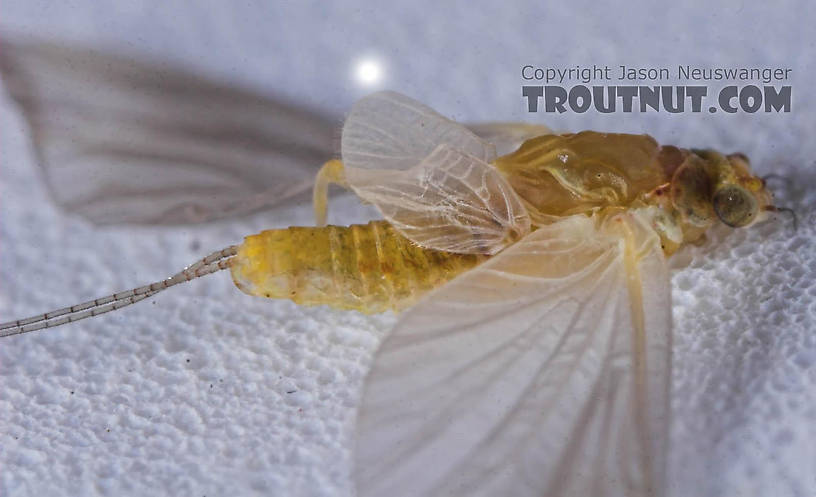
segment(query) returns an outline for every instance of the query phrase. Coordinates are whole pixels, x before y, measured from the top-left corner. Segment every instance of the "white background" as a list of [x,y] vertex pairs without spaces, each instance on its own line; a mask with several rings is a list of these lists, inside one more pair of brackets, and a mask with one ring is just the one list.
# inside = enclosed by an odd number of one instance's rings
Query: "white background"
[[[292,2],[95,2],[88,0],[53,2],[5,1],[0,34],[62,40],[171,62],[200,73],[332,113],[339,125],[352,102],[374,88],[357,84],[352,69],[361,58],[376,57],[386,68],[381,86],[406,93],[459,120],[533,120],[566,130],[592,129],[650,133],[663,143],[746,152],[760,173],[778,172],[794,180],[790,186],[779,185],[778,203],[796,208],[801,226],[795,235],[782,220],[748,231],[717,231],[707,245],[680,253],[673,281],[675,319],[671,480],[673,495],[816,496],[816,258],[813,251],[816,174],[816,110],[812,96],[816,37],[807,2],[686,6],[643,2],[601,6],[596,2],[556,2],[546,5],[416,2],[387,6]],[[7,339],[0,344],[0,492],[4,495],[142,495],[146,493],[196,495],[351,495],[350,465],[356,399],[374,350],[395,319],[389,315],[370,317],[247,297],[234,289],[225,273],[168,292],[119,313],[54,330]],[[203,255],[265,228],[311,223],[311,210],[305,205],[214,225],[177,228],[96,227],[60,212],[48,198],[32,156],[26,128],[15,106],[3,97],[0,132],[0,320],[21,317],[163,278]],[[595,64],[674,67],[678,64],[792,68],[793,110],[787,114],[528,114],[520,93],[522,65],[559,66]],[[333,203],[333,223],[357,222],[369,213],[346,196]]]

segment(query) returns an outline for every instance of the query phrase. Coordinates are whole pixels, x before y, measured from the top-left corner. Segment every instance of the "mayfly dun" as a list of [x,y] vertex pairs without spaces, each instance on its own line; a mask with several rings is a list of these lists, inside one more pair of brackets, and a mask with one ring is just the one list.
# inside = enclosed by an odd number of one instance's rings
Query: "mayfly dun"
[[[660,495],[664,494],[669,410],[671,308],[666,258],[719,223],[739,229],[760,222],[775,208],[762,180],[753,175],[746,156],[658,145],[650,136],[592,132],[558,135],[536,125],[494,125],[468,128],[401,94],[381,91],[355,103],[342,129],[341,159],[328,161],[318,174],[313,189],[317,226],[270,230],[246,237],[243,243],[217,251],[163,281],[55,311],[2,324],[0,336],[10,336],[76,321],[130,305],[182,282],[227,269],[238,287],[246,294],[371,313],[401,311],[398,323],[379,349],[365,385],[358,418],[354,477],[361,496],[398,495]],[[385,220],[351,226],[325,226],[328,184],[339,184],[379,209]],[[520,142],[503,156],[496,150]]]

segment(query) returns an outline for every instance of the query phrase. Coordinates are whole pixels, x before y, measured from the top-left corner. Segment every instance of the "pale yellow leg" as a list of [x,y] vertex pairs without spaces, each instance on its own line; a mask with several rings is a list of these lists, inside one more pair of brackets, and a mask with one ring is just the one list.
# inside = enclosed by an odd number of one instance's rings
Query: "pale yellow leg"
[[325,226],[327,221],[328,193],[328,188],[330,184],[336,184],[345,188],[348,188],[344,172],[344,166],[340,160],[335,159],[327,162],[322,166],[315,179],[313,194],[313,206],[315,214],[316,226]]

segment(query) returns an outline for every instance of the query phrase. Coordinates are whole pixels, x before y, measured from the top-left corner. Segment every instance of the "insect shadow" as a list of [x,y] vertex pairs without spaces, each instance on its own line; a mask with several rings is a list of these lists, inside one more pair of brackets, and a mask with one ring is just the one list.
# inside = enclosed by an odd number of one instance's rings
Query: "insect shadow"
[[161,62],[79,46],[7,36],[0,39],[0,69],[7,92],[20,107],[30,129],[37,161],[53,198],[64,210],[81,216],[97,224],[128,223],[167,224],[202,222],[251,212],[308,198],[315,173],[321,164],[334,155],[341,119],[277,97],[247,90],[182,69],[177,62]]

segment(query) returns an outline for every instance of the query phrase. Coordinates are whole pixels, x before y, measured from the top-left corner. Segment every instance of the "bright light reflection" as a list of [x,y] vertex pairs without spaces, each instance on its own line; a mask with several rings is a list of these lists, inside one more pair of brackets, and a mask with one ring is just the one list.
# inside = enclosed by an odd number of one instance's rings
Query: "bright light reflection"
[[363,59],[356,63],[355,72],[355,77],[358,83],[363,86],[371,86],[375,85],[381,81],[383,74],[383,69],[381,64],[377,61],[373,59]]

